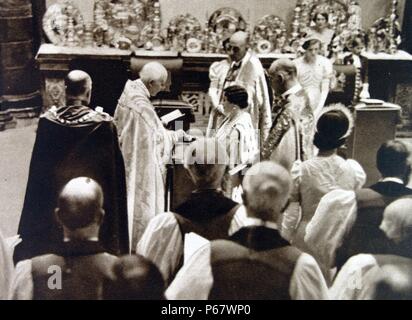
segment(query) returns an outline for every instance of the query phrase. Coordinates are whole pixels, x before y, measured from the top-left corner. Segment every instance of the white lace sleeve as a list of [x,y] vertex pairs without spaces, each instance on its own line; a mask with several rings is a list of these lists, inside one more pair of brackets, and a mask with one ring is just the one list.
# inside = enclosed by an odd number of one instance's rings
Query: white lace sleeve
[[223,62],[221,61],[217,61],[213,63],[212,63],[209,69],[209,74],[210,84],[208,92],[208,94],[211,100],[212,104],[215,108],[219,106],[220,100],[221,88],[219,88],[221,85],[222,77],[224,77],[224,71]]
[[211,64],[209,70],[209,78],[211,83],[209,84],[213,87],[216,87],[219,80],[220,73],[221,69],[221,63],[220,61],[216,61]]
[[347,161],[349,165],[353,170],[355,174],[355,190],[357,190],[361,189],[364,185],[366,181],[367,176],[364,170],[360,164],[355,160],[351,159],[348,159]]

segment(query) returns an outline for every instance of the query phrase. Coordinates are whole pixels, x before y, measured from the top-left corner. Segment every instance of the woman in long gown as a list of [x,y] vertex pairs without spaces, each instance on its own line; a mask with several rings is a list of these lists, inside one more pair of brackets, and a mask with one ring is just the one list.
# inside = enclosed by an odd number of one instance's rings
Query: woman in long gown
[[[253,126],[250,114],[247,110],[248,106],[248,94],[245,88],[238,85],[233,85],[224,89],[223,104],[225,117],[217,129],[215,138],[226,148],[229,159],[229,169],[231,170],[240,165],[250,165],[255,158],[258,151],[257,140],[257,134]],[[235,187],[240,185],[241,179],[240,171],[230,176],[226,190],[227,196],[233,196],[232,192]]]
[[359,163],[352,159],[346,160],[337,154],[338,148],[345,144],[346,138],[350,135],[353,124],[353,120],[349,110],[342,106],[332,106],[324,109],[316,124],[316,132],[314,138],[314,144],[319,150],[318,155],[311,159],[307,160],[296,166],[292,172],[292,176],[294,181],[294,190],[291,197],[291,204],[285,213],[282,225],[282,231],[287,238],[304,250],[309,249],[305,247],[304,239],[307,225],[311,220],[322,197],[329,192],[333,190],[340,189],[354,191],[361,188],[366,180],[366,175]]
[[315,119],[318,117],[326,101],[330,88],[333,75],[333,65],[328,59],[320,55],[321,43],[319,39],[310,39],[305,41],[303,45],[305,52],[303,56],[296,59],[295,62],[297,69],[297,73],[298,79],[308,96],[310,105],[313,111]]

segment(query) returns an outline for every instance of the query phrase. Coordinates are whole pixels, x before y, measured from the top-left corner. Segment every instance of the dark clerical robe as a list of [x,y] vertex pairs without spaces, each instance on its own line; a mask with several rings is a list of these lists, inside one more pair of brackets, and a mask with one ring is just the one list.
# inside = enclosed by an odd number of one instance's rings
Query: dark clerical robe
[[73,240],[59,244],[59,250],[54,254],[47,254],[39,256],[19,262],[16,267],[16,274],[14,278],[12,290],[12,300],[99,300],[103,298],[103,288],[105,281],[114,277],[112,269],[118,258],[106,253],[97,241]]
[[96,111],[81,105],[67,107],[53,108],[47,112],[40,118],[31,161],[26,193],[18,231],[23,241],[16,247],[14,261],[18,261],[42,254],[54,252],[59,249],[57,244],[63,239],[62,227],[57,223],[54,213],[59,192],[68,181],[76,177],[85,176],[96,180],[102,187],[104,194],[104,206],[105,214],[100,233],[100,241],[106,251],[113,254],[128,253],[127,201],[126,194],[125,171],[122,155],[119,148],[116,129],[110,116],[105,113]]

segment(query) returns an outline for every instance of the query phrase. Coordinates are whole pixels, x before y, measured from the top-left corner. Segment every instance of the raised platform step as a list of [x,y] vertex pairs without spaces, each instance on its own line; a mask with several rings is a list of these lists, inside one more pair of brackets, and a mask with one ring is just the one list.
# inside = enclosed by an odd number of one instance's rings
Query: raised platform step
[[2,131],[18,127],[24,127],[32,125],[37,123],[39,115],[41,111],[41,107],[39,105],[38,107],[18,108],[12,109],[8,109],[0,112],[0,131]]

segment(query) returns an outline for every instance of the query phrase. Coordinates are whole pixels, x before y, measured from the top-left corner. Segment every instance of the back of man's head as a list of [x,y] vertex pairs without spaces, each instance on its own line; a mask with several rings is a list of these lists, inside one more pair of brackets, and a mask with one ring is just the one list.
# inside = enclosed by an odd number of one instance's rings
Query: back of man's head
[[398,177],[403,179],[408,172],[409,164],[409,159],[410,153],[407,147],[403,142],[395,140],[390,140],[382,144],[377,153],[376,161],[377,163],[377,167],[383,177]]
[[297,69],[295,64],[292,60],[284,58],[282,58],[273,62],[270,67],[268,71],[269,75],[274,76],[279,74],[284,74],[290,77],[295,78],[297,74]]
[[247,209],[248,215],[267,221],[278,222],[280,215],[288,200],[290,193],[292,184],[290,175],[284,167],[276,163],[267,161],[253,165],[247,172],[243,181],[244,196],[244,203]]
[[118,260],[113,266],[113,279],[108,280],[104,283],[103,290],[103,297],[107,300],[163,300],[164,296],[165,284],[162,276],[158,268],[151,261],[140,255],[130,255],[119,258]]
[[412,240],[412,216],[411,212],[412,204],[412,198],[403,198],[395,201],[390,204],[385,208],[382,222],[380,228],[386,235],[390,239],[398,243],[409,240]]
[[213,187],[220,186],[228,163],[228,157],[225,148],[219,143],[217,139],[211,138],[200,138],[189,145],[185,151],[184,165],[197,187]]
[[55,211],[58,219],[65,228],[72,231],[85,228],[95,224],[99,226],[102,221],[104,213],[103,206],[103,192],[99,184],[91,178],[85,177],[79,177],[71,180],[64,186],[58,198],[58,203]]
[[151,61],[153,62],[149,62],[144,65],[139,73],[140,78],[143,82],[147,84],[151,81],[161,81],[166,82],[168,77],[168,73],[166,68],[160,63],[155,61]]
[[80,97],[89,95],[91,91],[92,83],[91,77],[85,72],[80,70],[74,70],[69,72],[65,80],[66,90],[66,94],[69,98],[72,97]]

